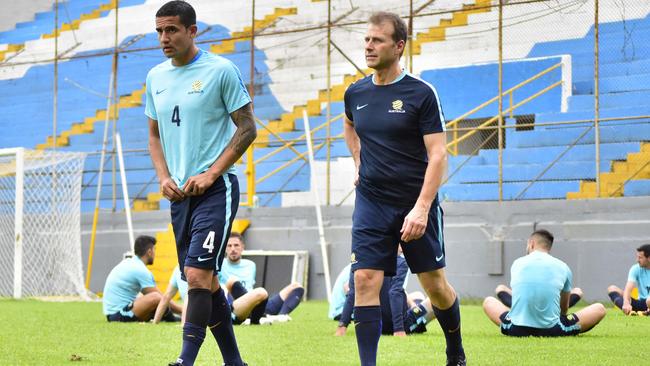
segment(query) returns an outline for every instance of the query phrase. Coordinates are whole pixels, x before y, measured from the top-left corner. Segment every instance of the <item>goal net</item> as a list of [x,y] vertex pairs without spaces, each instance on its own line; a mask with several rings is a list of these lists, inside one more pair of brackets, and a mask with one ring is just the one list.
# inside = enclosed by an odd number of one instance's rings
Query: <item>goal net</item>
[[80,205],[82,176],[85,154],[64,152],[36,151],[19,148],[13,149],[0,149],[0,296],[17,298],[39,296],[85,296],[82,268],[80,232]]

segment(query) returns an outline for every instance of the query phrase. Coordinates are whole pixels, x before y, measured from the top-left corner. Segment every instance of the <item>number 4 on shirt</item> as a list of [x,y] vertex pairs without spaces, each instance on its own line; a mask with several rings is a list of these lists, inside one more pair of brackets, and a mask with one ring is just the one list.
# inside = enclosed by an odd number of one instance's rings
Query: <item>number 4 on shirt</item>
[[178,127],[179,125],[180,127],[180,121],[181,123],[180,116],[179,107],[180,106],[176,105],[173,110],[171,121],[172,123],[176,123]]

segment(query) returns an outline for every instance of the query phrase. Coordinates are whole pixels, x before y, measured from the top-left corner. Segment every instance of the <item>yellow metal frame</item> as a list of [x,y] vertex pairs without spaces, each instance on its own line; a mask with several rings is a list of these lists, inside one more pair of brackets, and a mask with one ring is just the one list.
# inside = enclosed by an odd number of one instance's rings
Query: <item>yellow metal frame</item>
[[[246,168],[245,170],[247,182],[247,200],[241,203],[240,206],[250,207],[254,206],[254,198],[256,191],[256,186],[301,159],[307,162],[306,152],[301,153],[292,146],[299,142],[306,141],[306,134],[304,133],[295,139],[289,140],[283,138],[260,120],[256,118],[256,122],[278,140],[282,145],[254,161],[254,151],[259,145],[267,146],[267,142],[262,143],[254,142],[249,148],[246,153]],[[255,174],[255,166],[286,149],[292,150],[297,155],[290,160],[258,179]],[[311,130],[312,137],[318,131],[322,129],[327,128],[334,122],[339,120],[343,121],[344,112],[331,118],[319,126]],[[343,134],[336,135],[325,138],[323,142],[313,147],[318,149],[330,141],[337,140],[342,138]]]
[[[561,67],[562,63],[560,62],[523,81],[500,94],[483,103],[446,124],[447,130],[449,130],[463,120],[490,105],[495,102],[498,102],[501,97],[509,95],[510,107],[502,111],[500,115],[508,114],[512,117],[515,109],[533,100],[554,88],[562,84],[562,79],[556,82],[539,91],[516,104],[513,104],[513,93],[517,90],[525,86],[556,69]],[[499,119],[499,115],[495,115],[477,127],[472,128],[470,132],[459,137],[457,132],[462,129],[456,128],[453,129],[453,140],[447,143],[447,150],[455,156],[458,155],[458,144],[463,141],[472,136],[480,129],[490,125]]]

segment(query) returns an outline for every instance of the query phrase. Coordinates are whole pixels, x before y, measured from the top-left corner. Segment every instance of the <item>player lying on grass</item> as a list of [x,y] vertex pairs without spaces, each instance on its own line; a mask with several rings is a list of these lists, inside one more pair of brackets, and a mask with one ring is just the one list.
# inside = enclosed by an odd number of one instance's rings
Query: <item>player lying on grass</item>
[[[385,276],[380,292],[380,304],[382,316],[381,320],[382,334],[387,335],[403,336],[414,333],[422,333],[426,331],[426,324],[435,318],[430,299],[426,298],[420,293],[415,293],[408,296],[403,288],[409,272],[407,263],[400,250],[397,260],[396,276]],[[333,312],[331,318],[340,320],[335,335],[340,336],[345,335],[348,326],[351,321],[354,304],[355,291],[354,286],[354,276],[349,275],[350,267],[346,266],[343,270],[347,269],[349,281],[346,287],[348,288],[340,314]],[[338,280],[344,276],[338,275],[337,284],[341,287],[343,282]],[[342,292],[335,287],[334,292]]]
[[488,297],[484,300],[483,307],[486,314],[496,325],[500,326],[502,334],[512,336],[539,336],[554,337],[575,335],[589,331],[604,318],[606,311],[603,305],[599,303],[592,304],[572,314],[567,314],[572,286],[572,273],[568,266],[562,261],[551,256],[550,252],[554,239],[551,233],[545,230],[537,230],[528,238],[526,250],[528,254],[514,261],[511,268],[512,308],[508,307],[494,297]]
[[[645,244],[637,248],[637,263],[630,268],[628,275],[628,279],[624,291],[614,285],[608,286],[608,294],[613,303],[627,315],[641,314],[646,315],[650,315],[650,297],[648,296],[650,292],[650,244]],[[631,297],[632,292],[635,287],[638,289],[638,300]]]
[[[160,292],[156,285],[153,275],[146,266],[154,263],[156,238],[148,236],[140,236],[135,240],[134,247],[135,256],[123,260],[111,270],[106,280],[103,292],[103,312],[109,322],[122,322],[147,321],[151,319],[162,297]],[[170,310],[160,314],[161,319],[167,321],[175,321],[176,319]],[[171,311],[178,313],[182,311],[181,306],[172,306]],[[139,292],[144,296],[138,297]]]

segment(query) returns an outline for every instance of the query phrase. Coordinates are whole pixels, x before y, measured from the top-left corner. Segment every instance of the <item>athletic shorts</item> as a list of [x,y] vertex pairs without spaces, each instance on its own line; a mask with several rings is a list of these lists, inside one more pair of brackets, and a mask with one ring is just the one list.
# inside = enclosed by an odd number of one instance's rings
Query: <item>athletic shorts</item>
[[512,324],[508,310],[500,315],[501,325],[501,333],[505,335],[517,337],[535,336],[542,337],[552,337],[573,336],[580,333],[579,319],[575,313],[567,315],[561,315],[559,323],[550,328],[536,328]]
[[404,318],[404,326],[406,334],[423,333],[427,331],[426,326],[426,319],[419,307],[415,307],[410,309],[405,313]]
[[408,265],[413,273],[419,273],[432,271],[445,267],[445,256],[443,232],[443,212],[439,205],[433,205],[429,213],[427,227],[423,236],[419,239],[404,243],[400,239],[401,235],[400,231],[406,216],[411,211],[412,207],[398,207],[367,198],[357,189],[353,216],[351,270],[368,269],[383,270],[386,276],[393,276],[396,272],[396,261],[398,244],[402,244],[402,249]]
[[133,314],[132,310],[134,303],[132,302],[127,305],[121,310],[113,314],[107,315],[106,314],[106,318],[108,322],[136,322],[140,320]]
[[192,196],[180,201],[171,203],[171,218],[176,241],[178,260],[181,276],[185,281],[184,266],[215,270],[215,275],[219,270],[225,254],[225,248],[239,204],[239,187],[236,175],[230,174],[225,174],[220,177],[201,196]]
[[646,311],[648,310],[647,301],[644,297],[639,299],[631,299],[631,303],[633,311]]

